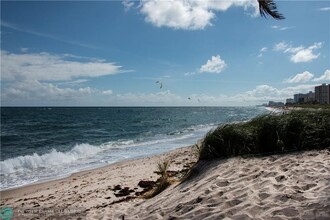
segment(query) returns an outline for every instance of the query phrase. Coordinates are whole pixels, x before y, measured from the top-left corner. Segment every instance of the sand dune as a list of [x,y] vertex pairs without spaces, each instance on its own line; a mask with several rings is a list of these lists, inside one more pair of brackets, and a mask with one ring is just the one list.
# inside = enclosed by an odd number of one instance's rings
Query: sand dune
[[[159,161],[169,160],[171,164],[170,170],[177,171],[184,169],[193,163],[193,153],[191,148],[182,148],[166,154],[137,160],[128,161],[95,170],[79,173],[64,179],[2,192],[1,206],[14,207],[15,214],[18,219],[72,218],[93,219],[205,219],[330,219],[330,151],[328,150],[262,157],[242,159],[238,158],[201,163],[194,169],[194,174],[181,184],[175,183],[156,197],[149,199],[143,199],[137,196],[144,189],[138,186],[139,180],[150,180],[154,181],[159,177],[154,172]],[[73,213],[55,213],[42,216],[38,215],[24,216],[17,212],[30,208],[41,210],[71,210]],[[119,197],[115,196],[121,191],[129,194]]]
[[149,200],[136,202],[128,204],[119,204],[112,208],[105,211],[109,214],[113,211],[113,219],[118,218],[122,213],[126,213],[126,219],[223,219],[227,218],[234,219],[330,219],[330,151],[312,152],[299,153],[282,156],[274,156],[244,159],[240,158],[216,161],[201,165],[198,170],[199,174],[195,177],[177,186],[173,186],[156,197]]

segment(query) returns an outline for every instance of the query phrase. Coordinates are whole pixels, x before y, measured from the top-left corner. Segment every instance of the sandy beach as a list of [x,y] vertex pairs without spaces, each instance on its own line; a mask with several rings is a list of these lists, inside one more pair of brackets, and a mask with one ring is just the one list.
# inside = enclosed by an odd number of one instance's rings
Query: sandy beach
[[155,173],[158,163],[166,160],[170,162],[169,170],[172,175],[178,177],[196,161],[192,147],[185,147],[160,155],[117,163],[101,168],[77,173],[67,178],[1,192],[1,207],[12,207],[14,212],[14,219],[177,219],[298,219],[330,219],[330,150],[312,151],[263,157],[245,158],[240,157],[223,160],[215,160],[211,162],[200,163],[194,172],[193,176],[182,183],[174,181],[172,185],[160,194],[150,199],[141,198],[140,194],[144,189],[141,185],[141,180],[150,181],[156,181],[159,176]]
[[[59,218],[71,216],[75,218],[92,219],[97,218],[104,210],[113,206],[112,204],[130,199],[140,197],[139,193],[145,189],[137,185],[142,180],[155,181],[160,177],[155,172],[157,169],[157,164],[164,161],[168,161],[171,163],[169,170],[174,172],[184,170],[193,165],[196,160],[190,147],[184,147],[167,153],[141,159],[131,160],[121,162],[97,169],[85,171],[74,174],[69,177],[62,179],[41,183],[4,191],[1,192],[1,207],[8,207],[13,208],[15,219],[34,219]],[[123,195],[119,195],[122,190]]]

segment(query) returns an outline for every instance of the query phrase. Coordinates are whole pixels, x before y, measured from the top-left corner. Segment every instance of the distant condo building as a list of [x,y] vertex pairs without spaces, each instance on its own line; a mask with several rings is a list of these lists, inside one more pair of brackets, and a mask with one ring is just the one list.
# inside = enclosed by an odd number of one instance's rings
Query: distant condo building
[[330,84],[326,85],[325,83],[323,84],[315,87],[315,101],[320,104],[330,104]]
[[315,92],[314,94],[311,90],[310,92],[306,94],[302,94],[300,93],[298,94],[294,94],[294,103],[311,103],[315,100],[314,96],[315,98]]
[[293,100],[292,98],[286,99],[286,105],[297,104],[309,103],[318,104],[330,104],[330,84],[326,85],[325,83],[323,84],[315,87],[315,92],[310,91],[309,93],[305,94],[300,93],[298,94],[294,94]]
[[286,99],[286,103],[289,104],[294,104],[295,103],[294,99],[290,98],[288,99]]
[[271,107],[280,107],[284,106],[284,103],[283,102],[279,102],[269,101],[268,105],[266,106]]

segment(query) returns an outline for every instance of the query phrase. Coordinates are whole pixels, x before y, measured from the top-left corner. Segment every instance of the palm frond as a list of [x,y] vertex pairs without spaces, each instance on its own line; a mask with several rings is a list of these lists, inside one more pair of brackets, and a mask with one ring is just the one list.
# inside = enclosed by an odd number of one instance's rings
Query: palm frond
[[258,0],[259,6],[260,15],[264,17],[267,17],[269,15],[275,19],[281,20],[279,19],[285,19],[285,17],[277,11],[277,7],[274,1],[272,0]]

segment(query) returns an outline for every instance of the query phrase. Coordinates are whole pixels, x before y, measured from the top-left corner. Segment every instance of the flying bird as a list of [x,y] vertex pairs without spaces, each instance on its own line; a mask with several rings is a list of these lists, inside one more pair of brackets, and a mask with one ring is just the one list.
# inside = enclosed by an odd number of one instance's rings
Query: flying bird
[[162,89],[163,85],[164,84],[160,81],[157,81],[155,82],[160,84],[160,89]]

